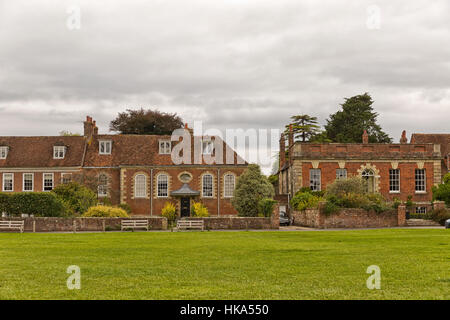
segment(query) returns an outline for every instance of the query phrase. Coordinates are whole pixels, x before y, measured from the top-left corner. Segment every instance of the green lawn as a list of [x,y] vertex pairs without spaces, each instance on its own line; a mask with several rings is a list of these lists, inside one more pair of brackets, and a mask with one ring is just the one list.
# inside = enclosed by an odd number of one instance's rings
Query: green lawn
[[[440,229],[385,229],[380,230],[305,232],[160,232],[53,234],[22,234],[0,233],[0,299],[450,299],[450,230]],[[66,268],[70,265],[78,265],[81,269],[81,290],[68,290],[66,286]],[[381,269],[381,290],[368,290],[366,286],[366,270],[369,265],[378,265]]]

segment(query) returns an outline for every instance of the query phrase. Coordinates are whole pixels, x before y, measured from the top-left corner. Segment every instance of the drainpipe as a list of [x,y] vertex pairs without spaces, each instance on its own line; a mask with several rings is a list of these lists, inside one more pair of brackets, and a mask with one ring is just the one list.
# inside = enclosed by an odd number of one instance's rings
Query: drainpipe
[[217,205],[218,203],[217,211],[217,215],[220,216],[220,168],[218,168],[217,171]]
[[153,200],[152,202],[153,196],[153,168],[151,169],[150,186],[150,211],[152,217],[153,215]]

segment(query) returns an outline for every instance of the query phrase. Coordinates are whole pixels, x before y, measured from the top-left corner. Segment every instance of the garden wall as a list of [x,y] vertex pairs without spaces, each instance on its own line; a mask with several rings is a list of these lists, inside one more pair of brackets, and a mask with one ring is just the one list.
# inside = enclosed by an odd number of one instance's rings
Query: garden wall
[[342,209],[338,212],[327,216],[320,209],[309,209],[301,212],[297,211],[292,211],[293,224],[297,226],[301,226],[326,229],[331,228],[367,228],[388,227],[403,226],[405,223],[405,210],[403,206],[399,206],[397,211],[394,210],[380,213],[376,213],[375,211],[367,211],[363,209],[349,209],[351,208]]
[[203,220],[205,230],[237,230],[260,229],[279,229],[279,222],[278,225],[273,223],[271,218],[255,217],[242,217],[232,216],[230,217],[216,217],[194,218],[184,218],[190,220]]
[[47,217],[32,217],[22,218],[18,217],[8,218],[2,217],[0,220],[25,220],[24,224],[25,232],[63,232],[67,231],[71,232],[84,231],[97,231],[120,230],[121,220],[134,219],[145,220],[149,220],[149,230],[163,230],[167,229],[167,219],[162,217],[140,218],[141,217],[125,218],[69,218]]

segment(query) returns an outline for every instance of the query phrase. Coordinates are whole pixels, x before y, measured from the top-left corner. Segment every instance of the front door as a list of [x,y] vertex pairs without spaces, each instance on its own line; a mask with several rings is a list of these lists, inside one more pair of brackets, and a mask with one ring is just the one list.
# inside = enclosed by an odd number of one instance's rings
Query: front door
[[181,217],[189,217],[190,215],[190,198],[186,197],[182,197],[184,198],[181,198]]

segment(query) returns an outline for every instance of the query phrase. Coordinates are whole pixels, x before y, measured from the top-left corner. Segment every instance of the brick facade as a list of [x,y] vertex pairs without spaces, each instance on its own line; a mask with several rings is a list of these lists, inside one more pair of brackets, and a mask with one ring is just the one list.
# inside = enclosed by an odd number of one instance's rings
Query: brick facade
[[[392,201],[395,197],[405,202],[410,195],[417,206],[429,207],[432,199],[432,187],[442,182],[443,175],[448,172],[445,162],[450,151],[450,135],[413,135],[412,141],[408,144],[405,131],[399,144],[391,144],[357,143],[325,143],[321,144],[293,142],[291,131],[289,140],[290,142],[286,149],[284,136],[280,140],[280,150],[287,150],[290,158],[285,160],[284,153],[280,160],[279,183],[279,193],[291,197],[299,190],[304,187],[311,187],[311,171],[320,174],[320,190],[326,190],[327,186],[337,179],[337,170],[342,169],[346,171],[347,176],[361,176],[368,171],[371,175],[370,184],[374,192],[382,194],[386,199]],[[390,170],[398,170],[399,176],[399,190],[391,190]],[[424,175],[424,190],[416,190],[417,181],[416,176],[417,170]]]
[[[43,191],[43,173],[53,173],[53,187],[62,183],[62,174],[70,174],[71,180],[80,182],[95,190],[99,190],[98,197],[101,202],[114,204],[125,203],[129,204],[134,215],[145,216],[161,216],[161,210],[167,201],[175,204],[180,215],[181,196],[173,196],[172,192],[179,189],[185,184],[197,194],[184,196],[190,201],[201,201],[208,209],[211,216],[228,216],[237,214],[231,203],[231,197],[224,197],[224,175],[229,174],[234,175],[234,183],[248,165],[224,142],[222,151],[215,149],[211,157],[223,155],[223,160],[210,161],[199,151],[193,147],[201,141],[202,137],[189,136],[191,140],[191,158],[189,163],[173,164],[171,154],[160,153],[159,145],[160,141],[170,141],[171,149],[175,148],[179,142],[171,140],[171,136],[142,135],[99,135],[95,121],[89,116],[84,123],[84,135],[69,137],[0,137],[0,147],[6,147],[8,151],[6,158],[0,160],[0,192],[23,192],[23,173],[32,173],[34,182],[31,191]],[[202,191],[202,176],[206,174],[212,175],[212,196],[205,196]],[[158,174],[167,174],[167,196],[158,196]],[[61,159],[55,159],[53,152],[55,146],[65,147],[65,156]],[[5,178],[13,174],[13,190],[5,190],[3,183]],[[146,194],[136,194],[136,176],[145,182],[145,187],[140,184],[140,191]],[[111,150],[106,149],[100,152],[102,142],[107,142]],[[184,132],[192,134],[192,130],[185,126]],[[227,163],[226,159],[231,159],[231,163]]]

